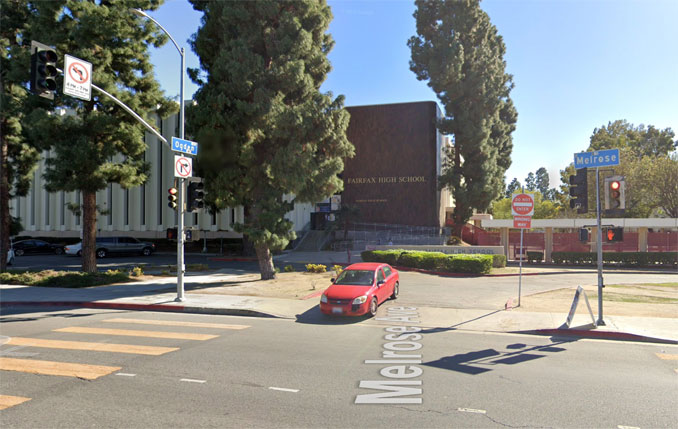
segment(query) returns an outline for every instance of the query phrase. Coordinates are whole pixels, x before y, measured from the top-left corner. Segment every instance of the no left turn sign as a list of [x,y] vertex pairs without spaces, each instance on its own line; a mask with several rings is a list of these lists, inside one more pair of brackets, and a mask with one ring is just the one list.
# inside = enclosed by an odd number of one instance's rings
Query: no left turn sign
[[175,155],[175,172],[174,177],[185,178],[192,177],[192,159],[184,156]]
[[63,93],[68,95],[88,101],[91,100],[91,85],[92,67],[91,63],[79,59],[65,54],[64,66],[65,70],[64,75]]

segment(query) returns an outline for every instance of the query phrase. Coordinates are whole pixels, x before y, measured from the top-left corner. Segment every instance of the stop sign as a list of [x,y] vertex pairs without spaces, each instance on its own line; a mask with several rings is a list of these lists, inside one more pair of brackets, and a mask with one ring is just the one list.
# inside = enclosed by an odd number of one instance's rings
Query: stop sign
[[513,194],[512,203],[512,216],[532,216],[534,211],[534,200],[532,194],[522,193],[517,194]]

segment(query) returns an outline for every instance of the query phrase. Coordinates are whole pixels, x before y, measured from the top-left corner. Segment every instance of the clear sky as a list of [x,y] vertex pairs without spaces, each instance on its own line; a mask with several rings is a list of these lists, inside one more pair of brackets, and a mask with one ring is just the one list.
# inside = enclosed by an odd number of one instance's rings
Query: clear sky
[[[481,4],[506,44],[507,71],[514,76],[515,88],[511,94],[519,115],[513,142],[512,164],[506,175],[508,184],[515,176],[522,183],[529,172],[545,167],[549,170],[552,187],[560,185],[559,171],[572,162],[574,153],[586,150],[593,130],[617,119],[624,119],[635,125],[652,125],[661,129],[670,127],[678,134],[678,0],[484,0]],[[346,106],[437,100],[435,94],[409,70],[410,51],[405,42],[415,34],[414,1],[396,0],[329,0],[334,18],[329,29],[336,43],[329,56],[333,69],[321,89],[346,96]],[[201,13],[194,11],[187,0],[167,0],[152,16],[169,31],[178,43],[186,47],[187,67],[198,67],[198,60],[187,41],[200,25]],[[151,53],[156,74],[167,95],[179,95],[179,56],[174,46],[169,44]],[[186,99],[198,88],[186,77]]]

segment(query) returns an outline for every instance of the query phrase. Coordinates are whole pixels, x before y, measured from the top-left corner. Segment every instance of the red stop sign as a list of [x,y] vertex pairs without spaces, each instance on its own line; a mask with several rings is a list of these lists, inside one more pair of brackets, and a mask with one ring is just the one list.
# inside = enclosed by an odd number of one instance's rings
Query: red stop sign
[[525,193],[519,194],[514,194],[512,201],[512,214],[515,216],[532,216],[534,209],[534,203],[533,196]]

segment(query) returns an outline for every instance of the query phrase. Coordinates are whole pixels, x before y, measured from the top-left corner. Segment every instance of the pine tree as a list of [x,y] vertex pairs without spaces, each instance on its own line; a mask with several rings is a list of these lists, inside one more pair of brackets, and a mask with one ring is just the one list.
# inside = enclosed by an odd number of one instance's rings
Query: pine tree
[[12,227],[14,221],[10,214],[10,201],[13,196],[25,196],[29,190],[32,173],[36,169],[39,156],[39,149],[33,146],[27,141],[23,124],[27,113],[32,108],[43,103],[44,99],[31,100],[27,91],[29,72],[31,29],[34,13],[30,2],[23,0],[0,0],[0,42],[0,271],[5,271]]
[[513,87],[512,76],[505,73],[505,47],[501,37],[485,12],[480,9],[479,0],[417,0],[415,13],[417,32],[408,42],[411,52],[410,67],[419,80],[428,80],[428,85],[435,91],[445,110],[445,116],[439,123],[439,131],[453,136],[454,149],[444,166],[441,183],[451,189],[455,202],[453,217],[456,234],[460,234],[461,230],[475,209],[486,210],[492,201],[500,197],[504,186],[504,174],[511,162],[512,141],[511,134],[515,128],[517,114],[509,95]]
[[[110,183],[118,183],[123,188],[138,186],[148,179],[149,164],[142,158],[146,147],[143,126],[109,98],[93,90],[91,101],[86,101],[65,95],[60,90],[51,107],[66,107],[74,110],[77,114],[58,117],[39,109],[31,112],[29,134],[31,141],[50,141],[52,154],[46,161],[46,190],[51,191],[82,191],[83,201],[81,209],[83,224],[82,269],[86,272],[96,272],[95,246],[97,201],[96,192],[105,188]],[[92,63],[92,83],[116,97],[149,122],[153,114],[166,115],[177,107],[164,97],[154,76],[148,50],[150,45],[159,46],[167,40],[166,36],[153,24],[133,15],[129,9],[133,7],[148,10],[156,10],[163,0],[96,2],[80,0],[63,0],[56,2],[36,2],[38,13],[36,38],[41,42],[55,47],[59,57],[58,66],[63,69],[62,61],[64,53]]]
[[285,247],[294,236],[291,222],[284,218],[296,202],[317,202],[341,190],[342,182],[337,175],[343,170],[343,158],[353,155],[353,148],[345,136],[349,115],[343,108],[343,98],[320,93],[319,89],[331,68],[327,56],[334,43],[327,32],[332,15],[325,1],[280,1],[232,2],[191,0],[194,9],[204,12],[201,29],[192,38],[192,46],[200,59],[201,70],[191,70],[191,78],[201,86],[195,95],[196,105],[188,111],[188,130],[201,145],[198,161],[199,172],[205,179],[206,199],[219,208],[244,206],[246,222],[235,226],[254,244],[263,280],[275,277],[271,252]]

